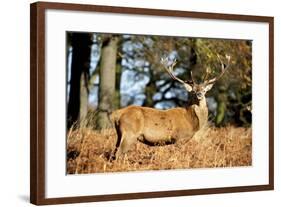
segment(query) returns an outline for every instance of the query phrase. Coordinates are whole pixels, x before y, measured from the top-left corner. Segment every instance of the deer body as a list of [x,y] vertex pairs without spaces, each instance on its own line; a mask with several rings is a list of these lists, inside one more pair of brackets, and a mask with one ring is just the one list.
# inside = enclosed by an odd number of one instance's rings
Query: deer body
[[[192,81],[190,82],[184,81],[173,75],[172,70],[175,64],[175,62],[169,67],[165,67],[166,70],[173,79],[183,84],[185,88],[189,93],[189,99],[185,108],[176,108],[165,110],[160,110],[148,107],[134,106],[130,106],[113,112],[110,118],[114,126],[117,133],[117,139],[116,146],[113,157],[118,157],[122,154],[127,152],[133,144],[139,141],[152,145],[173,143],[180,139],[184,139],[188,140],[192,138],[196,132],[197,132],[208,122],[208,110],[205,96],[206,92],[210,90],[215,82],[221,77],[225,70],[224,64],[222,62],[222,72],[219,77],[204,82],[200,84],[195,83],[191,73]],[[228,57],[228,62],[230,58]]]
[[131,106],[112,112],[111,119],[117,131],[118,139],[116,147],[117,157],[121,154],[126,153],[135,142],[139,141],[153,145],[161,145],[169,143],[174,143],[180,139],[184,139],[187,141],[192,138],[194,134],[202,128],[208,119],[208,110],[205,98],[204,98],[197,104],[193,104],[184,108],[174,108],[166,110],[160,110],[147,107],[135,106]]

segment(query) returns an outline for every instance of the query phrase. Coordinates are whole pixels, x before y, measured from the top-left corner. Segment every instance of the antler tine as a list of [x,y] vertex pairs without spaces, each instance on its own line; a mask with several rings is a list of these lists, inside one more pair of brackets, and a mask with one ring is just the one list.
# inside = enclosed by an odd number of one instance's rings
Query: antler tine
[[192,71],[190,71],[191,79],[192,79],[192,83],[196,83],[195,82]]
[[168,65],[168,59],[166,58],[161,58],[161,64],[165,67],[163,68],[167,71],[171,78],[175,80],[180,82],[181,83],[186,84],[185,81],[182,80],[174,75],[173,72],[174,66],[175,66],[177,62],[176,63],[176,59],[174,59],[172,64],[170,66],[166,66]]
[[210,73],[210,68],[208,66],[206,69],[206,72],[204,76],[203,81],[204,83],[206,81]]
[[219,55],[217,55],[218,58],[220,62],[221,66],[221,73],[216,77],[210,80],[204,82],[207,84],[210,84],[215,82],[220,79],[228,68],[230,64],[230,59],[232,58],[228,55],[226,55],[227,61],[226,67],[225,65],[221,59]]

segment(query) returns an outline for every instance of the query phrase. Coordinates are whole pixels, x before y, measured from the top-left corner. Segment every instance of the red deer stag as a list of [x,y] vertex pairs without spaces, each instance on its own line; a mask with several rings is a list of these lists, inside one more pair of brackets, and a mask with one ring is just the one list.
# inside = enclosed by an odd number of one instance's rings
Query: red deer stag
[[195,133],[201,129],[208,121],[208,110],[205,96],[206,92],[210,90],[215,82],[222,76],[228,67],[230,62],[230,56],[226,56],[227,64],[225,65],[218,55],[218,58],[221,64],[221,71],[220,75],[209,80],[206,79],[209,72],[208,69],[202,84],[199,84],[195,82],[191,71],[191,81],[184,81],[177,77],[173,73],[173,69],[176,64],[175,59],[170,66],[167,59],[161,59],[162,64],[172,79],[176,80],[182,84],[188,92],[189,96],[187,104],[185,108],[174,108],[166,110],[160,110],[148,107],[134,106],[129,106],[119,110],[114,111],[111,115],[111,120],[114,124],[117,135],[117,141],[115,151],[113,152],[112,159],[118,158],[122,154],[127,152],[133,144],[137,142],[137,140],[147,144],[156,145],[174,143],[178,140],[183,138],[187,140],[191,139]]

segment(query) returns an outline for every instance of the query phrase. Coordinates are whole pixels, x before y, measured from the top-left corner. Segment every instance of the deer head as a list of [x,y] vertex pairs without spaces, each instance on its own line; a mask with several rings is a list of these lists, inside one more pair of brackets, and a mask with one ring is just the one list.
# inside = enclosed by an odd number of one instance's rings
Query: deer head
[[168,60],[167,58],[163,58],[162,57],[161,62],[165,69],[167,71],[171,78],[181,83],[190,94],[195,96],[199,101],[203,99],[205,96],[206,92],[210,90],[215,83],[217,81],[221,78],[229,66],[230,60],[230,56],[226,55],[227,62],[225,65],[218,54],[217,56],[219,61],[220,61],[221,67],[221,71],[219,75],[211,79],[207,80],[207,76],[208,77],[210,73],[210,69],[208,67],[202,83],[196,83],[193,76],[192,71],[191,72],[191,80],[187,80],[185,81],[175,76],[173,73],[174,68],[177,63],[175,59],[171,64],[168,64]]

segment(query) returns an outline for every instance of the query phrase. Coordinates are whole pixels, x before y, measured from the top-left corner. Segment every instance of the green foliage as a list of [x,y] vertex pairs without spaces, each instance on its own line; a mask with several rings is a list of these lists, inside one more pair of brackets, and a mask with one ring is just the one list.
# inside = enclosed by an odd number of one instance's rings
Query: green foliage
[[[252,42],[247,40],[233,40],[211,39],[194,39],[196,42],[194,48],[198,61],[193,70],[195,75],[199,80],[203,81],[204,74],[209,72],[208,79],[216,76],[220,73],[221,67],[218,57],[219,55],[223,61],[228,54],[231,58],[230,66],[228,70],[221,79],[217,82],[215,87],[210,91],[209,96],[214,97],[217,102],[217,107],[215,121],[216,125],[220,125],[224,123],[225,120],[241,125],[251,125],[251,111],[248,109],[251,104],[252,76]],[[247,95],[248,97],[250,93],[250,98],[245,104],[240,101]],[[240,111],[247,111],[247,113],[243,113]]]
[[[248,40],[217,39],[157,36],[133,35],[113,35],[119,38],[117,51],[115,75],[116,80],[114,98],[112,102],[114,110],[126,105],[121,103],[122,93],[120,85],[122,82],[121,77],[124,71],[130,70],[135,72],[134,82],[143,81],[143,76],[148,79],[145,86],[141,92],[145,97],[143,104],[145,106],[153,107],[157,104],[166,102],[173,103],[171,106],[185,106],[187,97],[186,92],[181,85],[170,78],[168,74],[164,71],[160,61],[161,57],[167,57],[171,60],[177,58],[177,63],[175,67],[175,72],[178,77],[184,80],[191,80],[191,70],[196,82],[201,82],[205,79],[210,79],[219,75],[221,71],[221,63],[218,57],[225,63],[227,54],[231,57],[230,66],[221,79],[216,82],[212,90],[206,96],[216,101],[216,110],[210,111],[217,127],[229,123],[245,126],[251,125],[252,75],[252,41]],[[95,87],[101,88],[99,82],[94,86],[95,81],[99,75],[102,46],[107,44],[106,40],[111,38],[112,34],[95,34],[93,41],[99,48],[100,54],[97,54],[97,69],[91,75],[89,83],[89,89],[91,90]],[[73,46],[72,43],[73,34],[69,34],[67,45],[69,47]],[[133,98],[125,104],[134,104],[134,97],[138,94],[129,94]],[[162,98],[158,99],[153,98],[157,93]],[[123,49],[125,44],[131,49]],[[130,62],[130,67],[122,62]],[[141,65],[136,64],[139,61],[145,63]],[[169,92],[173,96],[166,96]]]
[[[155,93],[159,92],[160,88],[155,87],[155,81],[165,80],[164,85],[174,81],[164,72],[163,67],[160,62],[161,57],[171,56],[177,59],[177,64],[175,69],[180,68],[184,69],[184,72],[178,75],[181,79],[190,80],[190,71],[192,71],[196,81],[199,82],[216,77],[221,73],[221,64],[219,58],[226,63],[226,56],[231,56],[230,66],[228,70],[220,80],[215,85],[212,90],[208,93],[208,97],[213,97],[217,103],[217,110],[214,112],[216,125],[221,125],[226,122],[237,123],[240,125],[247,125],[251,124],[251,119],[243,117],[244,113],[240,113],[241,110],[247,110],[251,104],[250,102],[246,103],[240,103],[245,94],[251,94],[252,80],[252,42],[248,40],[211,39],[207,38],[193,38],[177,37],[155,36],[132,36],[133,43],[140,43],[143,47],[135,51],[135,56],[146,60],[149,64],[149,72],[150,80],[145,89],[146,99],[144,103],[147,106],[152,106],[156,103],[152,98]],[[168,91],[173,88],[181,87],[176,84],[170,84],[170,88],[165,90]],[[176,104],[181,103],[178,97],[172,99]],[[241,121],[237,122],[237,119],[245,121]],[[239,114],[239,118],[235,117]],[[248,115],[252,113],[249,111]]]

